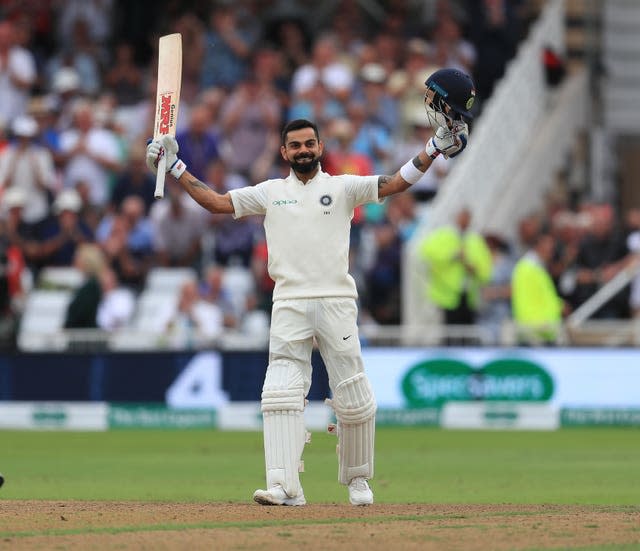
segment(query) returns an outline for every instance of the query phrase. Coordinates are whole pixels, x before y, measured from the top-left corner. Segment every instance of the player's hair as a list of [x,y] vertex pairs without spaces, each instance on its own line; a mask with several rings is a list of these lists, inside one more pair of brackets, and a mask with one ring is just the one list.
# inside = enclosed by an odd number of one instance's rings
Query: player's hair
[[308,120],[304,119],[296,119],[287,123],[282,130],[281,137],[281,144],[286,145],[287,134],[291,131],[299,130],[305,128],[312,128],[318,141],[320,140],[319,136],[319,132],[316,124]]

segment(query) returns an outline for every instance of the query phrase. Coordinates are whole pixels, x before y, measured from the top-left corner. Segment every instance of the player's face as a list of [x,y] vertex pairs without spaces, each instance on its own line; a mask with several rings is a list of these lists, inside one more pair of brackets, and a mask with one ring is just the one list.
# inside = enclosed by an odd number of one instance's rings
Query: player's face
[[309,173],[316,169],[323,152],[323,144],[316,136],[313,128],[303,128],[288,132],[285,145],[281,146],[281,155],[290,165],[295,172],[304,173]]
[[434,130],[435,130],[439,127],[452,128],[453,123],[450,106],[445,103],[442,104],[442,107],[438,107],[434,102],[436,92],[431,89],[427,89],[425,93],[424,100],[425,107],[427,114],[427,119]]

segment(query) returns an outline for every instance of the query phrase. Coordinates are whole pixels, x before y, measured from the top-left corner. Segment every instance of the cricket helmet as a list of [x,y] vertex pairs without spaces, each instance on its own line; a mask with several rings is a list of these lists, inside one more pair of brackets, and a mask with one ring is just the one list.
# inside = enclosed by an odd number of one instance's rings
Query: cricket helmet
[[[425,102],[427,109],[431,109],[448,119],[457,120],[473,119],[471,109],[475,100],[475,87],[472,78],[458,69],[446,68],[437,71],[430,75],[425,82],[427,89],[425,96]],[[427,96],[429,90],[433,91],[433,99]]]

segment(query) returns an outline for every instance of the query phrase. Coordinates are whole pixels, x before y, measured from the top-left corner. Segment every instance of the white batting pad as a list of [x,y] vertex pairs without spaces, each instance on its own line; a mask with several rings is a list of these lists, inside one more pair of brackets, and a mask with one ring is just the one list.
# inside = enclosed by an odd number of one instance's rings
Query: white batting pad
[[263,426],[267,487],[271,488],[278,483],[291,498],[303,494],[298,474],[301,469],[301,458],[306,438],[303,413],[304,407],[304,391],[302,374],[296,366],[289,362],[276,360],[268,367],[262,392],[261,408],[263,413]]
[[338,422],[338,431],[339,481],[343,484],[347,484],[355,477],[372,478],[374,469],[374,446],[376,402],[369,382],[364,373],[360,373],[340,383],[335,388],[332,403]]

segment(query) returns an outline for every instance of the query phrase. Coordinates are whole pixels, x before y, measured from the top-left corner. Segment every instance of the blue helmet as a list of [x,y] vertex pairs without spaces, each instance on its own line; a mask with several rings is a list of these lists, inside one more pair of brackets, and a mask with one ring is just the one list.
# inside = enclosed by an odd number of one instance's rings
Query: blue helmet
[[[469,119],[474,118],[470,111],[475,100],[475,87],[472,78],[458,69],[446,68],[437,71],[430,75],[425,82],[427,89],[435,92],[434,97],[431,103],[433,108],[437,111],[442,113],[446,116],[456,120]],[[449,105],[450,110],[448,113],[443,104]]]

